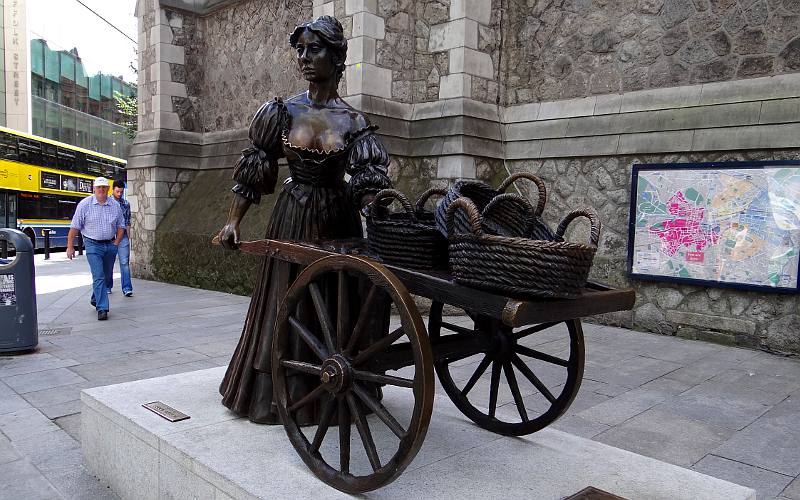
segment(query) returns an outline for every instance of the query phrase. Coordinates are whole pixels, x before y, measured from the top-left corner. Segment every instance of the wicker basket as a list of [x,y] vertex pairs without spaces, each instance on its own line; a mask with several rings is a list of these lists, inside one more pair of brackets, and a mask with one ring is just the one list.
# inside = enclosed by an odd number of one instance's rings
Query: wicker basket
[[[497,189],[481,181],[469,180],[458,181],[452,185],[444,199],[437,205],[436,216],[437,226],[443,235],[447,234],[445,218],[448,207],[457,199],[463,197],[470,198],[481,214],[494,197],[504,193],[517,179],[528,179],[536,184],[538,191],[537,205],[531,221],[526,212],[519,204],[505,203],[491,214],[482,214],[483,220],[483,231],[489,234],[513,237],[527,237],[537,239],[553,240],[554,234],[550,229],[541,219],[541,215],[545,207],[547,196],[545,184],[539,177],[529,173],[516,173],[504,180]],[[469,232],[470,222],[464,212],[458,212],[455,221],[456,229],[460,232]]]
[[[482,229],[483,221],[478,209],[469,199],[462,198],[451,203],[446,215],[446,222],[449,240],[449,257],[450,269],[456,281],[466,285],[514,296],[525,297],[530,296],[560,298],[577,298],[585,285],[597,247],[601,226],[597,215],[591,210],[576,210],[568,214],[560,223],[555,233],[556,241],[537,240],[526,238],[486,235]],[[582,216],[588,218],[592,226],[588,244],[565,242],[563,236],[569,224],[576,218]],[[470,222],[469,232],[461,233],[454,226],[454,215],[459,211],[464,213]]]
[[[423,207],[428,198],[434,194],[445,194],[444,190],[431,189],[422,195],[415,211],[408,200],[401,192],[391,189],[385,189],[377,193],[370,207],[367,222],[368,245],[371,252],[385,262],[417,269],[445,268],[447,260],[447,241],[435,226],[432,213],[424,211]],[[386,200],[398,200],[404,208],[404,212],[389,213],[386,207],[380,202]]]

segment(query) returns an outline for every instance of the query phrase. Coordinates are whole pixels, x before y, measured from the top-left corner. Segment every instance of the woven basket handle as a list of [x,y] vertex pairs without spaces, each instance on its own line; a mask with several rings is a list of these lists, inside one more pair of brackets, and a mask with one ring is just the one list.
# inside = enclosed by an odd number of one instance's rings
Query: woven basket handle
[[520,172],[511,175],[501,183],[497,190],[501,193],[505,192],[516,180],[524,178],[529,180],[535,183],[538,189],[538,197],[537,206],[533,216],[540,217],[544,210],[547,199],[546,187],[544,182],[537,176],[533,174],[525,172]]
[[532,205],[525,197],[512,193],[505,193],[496,196],[487,204],[482,213],[483,220],[484,218],[485,220],[495,207],[509,201],[513,201],[522,204],[525,210],[524,217],[525,222],[524,233],[528,235],[534,223],[534,209]]
[[568,226],[573,220],[579,217],[586,217],[590,222],[590,232],[588,244],[593,246],[597,246],[599,241],[601,227],[601,223],[596,213],[589,209],[579,209],[571,212],[561,221],[556,230],[555,238],[562,240]]
[[475,204],[468,197],[461,197],[452,202],[447,209],[445,219],[448,239],[455,235],[454,216],[457,209],[463,209],[467,214],[469,218],[473,235],[478,237],[482,236],[482,218]]
[[447,196],[447,190],[443,188],[431,188],[423,193],[417,201],[415,205],[415,213],[419,214],[424,212],[424,206],[430,197],[434,195]]
[[370,215],[376,219],[380,219],[380,215],[387,212],[384,210],[379,210],[379,202],[386,199],[390,199],[399,201],[408,215],[410,216],[412,220],[416,222],[416,216],[413,207],[405,195],[400,191],[393,189],[383,189],[376,194],[373,201],[370,206]]

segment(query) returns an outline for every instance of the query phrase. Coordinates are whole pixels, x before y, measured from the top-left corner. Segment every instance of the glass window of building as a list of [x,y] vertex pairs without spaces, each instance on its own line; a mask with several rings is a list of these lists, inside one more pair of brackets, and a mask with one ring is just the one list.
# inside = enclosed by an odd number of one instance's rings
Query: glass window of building
[[116,77],[98,72],[90,77],[76,49],[68,51],[52,50],[45,40],[35,39],[30,42],[32,96],[31,101],[32,133],[96,151],[122,157],[126,156],[129,143],[124,134],[124,127],[119,125],[124,118],[117,108],[115,95],[136,96],[136,87]]
[[75,61],[72,54],[63,51],[59,53],[61,66],[60,79],[61,98],[59,102],[63,105],[74,109],[76,105],[75,96]]

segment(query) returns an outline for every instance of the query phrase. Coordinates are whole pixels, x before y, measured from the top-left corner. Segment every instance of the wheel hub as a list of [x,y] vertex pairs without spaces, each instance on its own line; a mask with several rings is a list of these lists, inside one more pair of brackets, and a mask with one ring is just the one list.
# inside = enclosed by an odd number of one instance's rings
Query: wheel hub
[[352,378],[352,371],[349,363],[345,357],[339,354],[337,354],[323,361],[320,377],[321,382],[329,392],[335,394],[340,393],[349,388]]
[[490,352],[494,359],[500,360],[509,359],[513,352],[516,344],[516,340],[511,333],[501,330],[496,330],[492,336]]

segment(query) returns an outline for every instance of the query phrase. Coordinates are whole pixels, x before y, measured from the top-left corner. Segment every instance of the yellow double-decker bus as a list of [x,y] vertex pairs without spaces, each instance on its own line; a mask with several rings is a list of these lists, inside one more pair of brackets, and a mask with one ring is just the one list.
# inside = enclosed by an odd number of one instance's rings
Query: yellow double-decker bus
[[102,154],[48,139],[0,127],[0,228],[14,228],[23,231],[31,240],[36,248],[43,248],[43,231],[50,231],[50,246],[65,246],[70,222],[78,202],[84,197],[92,194],[92,180],[99,175],[114,180],[125,180],[125,160]]

